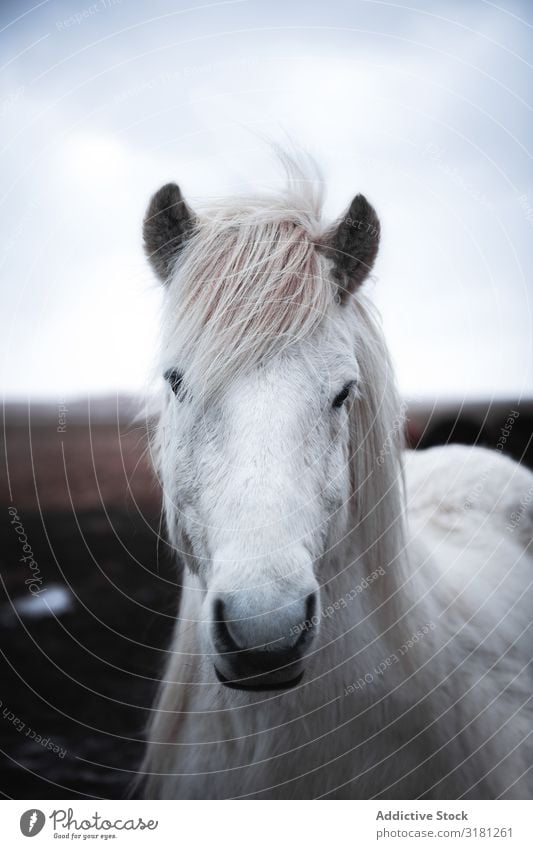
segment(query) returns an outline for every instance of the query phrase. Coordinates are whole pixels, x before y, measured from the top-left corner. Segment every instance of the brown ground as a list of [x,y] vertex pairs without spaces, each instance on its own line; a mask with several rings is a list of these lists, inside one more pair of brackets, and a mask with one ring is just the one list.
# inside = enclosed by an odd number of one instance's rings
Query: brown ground
[[[65,433],[57,433],[57,422],[40,410],[28,421],[28,413],[18,407],[10,412],[5,437],[8,475],[3,475],[0,493],[0,575],[1,579],[0,620],[0,749],[7,755],[0,776],[0,792],[11,798],[39,798],[89,796],[112,798],[124,795],[142,752],[143,729],[164,658],[161,648],[168,644],[178,599],[177,570],[163,542],[158,541],[160,495],[149,461],[144,455],[147,444],[143,427],[97,421],[90,427],[79,411],[68,420]],[[12,604],[33,599],[25,582],[35,574],[40,576],[45,599],[58,588],[68,589],[69,609],[38,617],[14,609]],[[31,572],[12,522],[9,506],[16,508],[39,572]]]

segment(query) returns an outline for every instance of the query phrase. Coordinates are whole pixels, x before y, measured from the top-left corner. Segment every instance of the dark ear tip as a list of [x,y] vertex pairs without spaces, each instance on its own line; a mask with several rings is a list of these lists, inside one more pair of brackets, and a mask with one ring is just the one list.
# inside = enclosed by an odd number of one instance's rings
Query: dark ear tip
[[194,217],[184,200],[179,186],[174,183],[167,183],[156,192],[151,199],[143,223],[143,233],[145,250],[154,269],[160,278],[166,282],[179,252],[183,244],[190,235],[194,226]]
[[174,183],[167,183],[158,190],[151,198],[147,212],[145,221],[156,215],[164,213],[173,214],[175,210],[173,208],[178,204],[182,203],[183,199],[181,191],[178,185]]
[[161,187],[155,195],[164,198],[173,199],[177,197],[181,199],[181,191],[178,185],[173,182],[169,182]]
[[364,195],[358,193],[353,200],[350,206],[350,213],[352,217],[357,216],[359,220],[370,222],[379,229],[379,220],[374,208]]
[[357,194],[353,199],[349,207],[351,211],[360,209],[362,211],[366,210],[371,209],[371,205],[363,194]]
[[347,212],[328,234],[327,241],[329,254],[334,262],[333,274],[339,286],[339,294],[342,301],[358,288],[371,271],[378,249],[380,237],[380,222],[374,209],[364,195],[358,194],[352,200]]

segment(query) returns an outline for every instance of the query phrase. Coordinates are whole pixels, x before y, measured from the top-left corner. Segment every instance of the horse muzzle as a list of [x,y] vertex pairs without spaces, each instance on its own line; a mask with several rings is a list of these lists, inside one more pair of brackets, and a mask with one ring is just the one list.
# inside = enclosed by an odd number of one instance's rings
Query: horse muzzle
[[231,620],[231,606],[219,598],[215,600],[213,611],[214,615],[212,637],[218,657],[215,661],[215,672],[218,679],[225,686],[235,689],[255,691],[284,690],[295,686],[302,680],[304,673],[304,658],[315,636],[317,598],[316,593],[311,593],[303,602],[289,605],[290,618],[285,616],[280,626],[272,616],[269,639],[265,640],[265,626],[259,629],[259,642],[254,642],[254,628],[250,626],[250,620]]

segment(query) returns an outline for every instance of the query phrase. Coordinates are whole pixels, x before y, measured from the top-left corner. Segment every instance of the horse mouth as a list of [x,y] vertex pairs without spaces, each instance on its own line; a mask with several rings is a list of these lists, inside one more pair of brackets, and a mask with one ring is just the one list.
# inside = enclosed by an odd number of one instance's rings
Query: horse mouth
[[231,689],[260,692],[267,692],[291,689],[300,683],[304,674],[303,670],[293,678],[285,681],[280,681],[272,680],[272,676],[256,676],[255,682],[252,678],[249,683],[247,678],[243,680],[235,679],[228,679],[214,666],[216,676],[220,683]]

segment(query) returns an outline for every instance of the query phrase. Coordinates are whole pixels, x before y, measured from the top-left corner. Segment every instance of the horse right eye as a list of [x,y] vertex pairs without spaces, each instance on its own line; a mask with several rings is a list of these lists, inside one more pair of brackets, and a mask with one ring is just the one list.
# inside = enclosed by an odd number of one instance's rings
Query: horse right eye
[[350,391],[354,385],[356,381],[349,381],[338,394],[334,399],[332,403],[333,408],[338,408],[342,407],[344,403],[348,398],[350,394]]
[[165,372],[164,377],[169,384],[173,392],[180,400],[183,396],[182,386],[183,380],[183,374],[176,369],[170,369]]

